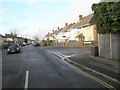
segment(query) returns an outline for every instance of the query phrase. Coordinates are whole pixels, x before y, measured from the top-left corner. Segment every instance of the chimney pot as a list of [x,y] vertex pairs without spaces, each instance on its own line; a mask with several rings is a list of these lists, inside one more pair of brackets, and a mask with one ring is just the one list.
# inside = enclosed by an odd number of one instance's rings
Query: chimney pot
[[68,23],[65,23],[65,27],[69,26],[68,25]]
[[59,26],[58,29],[59,31]]
[[82,15],[79,15],[79,21],[83,20],[82,19]]

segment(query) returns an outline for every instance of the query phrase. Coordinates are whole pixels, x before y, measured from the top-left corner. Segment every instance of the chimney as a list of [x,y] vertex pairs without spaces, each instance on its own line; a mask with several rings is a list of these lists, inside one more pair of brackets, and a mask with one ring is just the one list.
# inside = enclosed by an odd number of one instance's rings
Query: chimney
[[83,20],[82,19],[82,15],[79,15],[79,21]]
[[59,30],[59,26],[57,29]]
[[68,25],[68,23],[65,23],[65,27],[69,26]]
[[53,30],[52,30],[53,32],[55,31]]

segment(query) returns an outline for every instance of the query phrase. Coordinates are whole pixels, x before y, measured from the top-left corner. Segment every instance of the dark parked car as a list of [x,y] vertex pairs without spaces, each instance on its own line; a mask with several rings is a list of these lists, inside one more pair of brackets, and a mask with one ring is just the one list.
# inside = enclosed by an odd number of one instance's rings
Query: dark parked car
[[75,40],[69,40],[66,42],[78,42]]
[[26,46],[26,44],[27,43],[23,42],[22,41],[21,46]]
[[13,44],[10,44],[7,50],[7,53],[17,53],[15,52],[20,53],[21,51],[21,46],[18,45],[20,44],[15,43],[11,43]]
[[39,43],[35,43],[34,46],[39,46]]

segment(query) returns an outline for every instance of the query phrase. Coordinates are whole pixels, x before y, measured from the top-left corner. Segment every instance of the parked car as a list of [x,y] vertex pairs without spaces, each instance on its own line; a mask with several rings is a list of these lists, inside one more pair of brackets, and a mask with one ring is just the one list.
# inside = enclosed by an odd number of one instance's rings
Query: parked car
[[11,43],[13,44],[10,44],[7,50],[7,53],[20,53],[21,52],[21,48],[19,44],[15,43]]
[[35,43],[34,46],[39,46],[39,43]]
[[78,42],[75,40],[69,40],[66,42]]
[[23,42],[22,41],[21,46],[26,46],[26,44],[27,43]]

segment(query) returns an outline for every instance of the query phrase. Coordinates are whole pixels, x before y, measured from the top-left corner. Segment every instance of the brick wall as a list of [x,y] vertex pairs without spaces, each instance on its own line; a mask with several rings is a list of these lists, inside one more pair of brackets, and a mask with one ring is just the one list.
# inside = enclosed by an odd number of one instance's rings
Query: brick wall
[[94,46],[98,46],[98,41],[87,41],[92,43],[88,43],[84,44],[84,41],[79,41],[81,42],[62,42],[58,43],[52,42],[50,46],[55,47],[82,47],[86,46],[87,47]]

